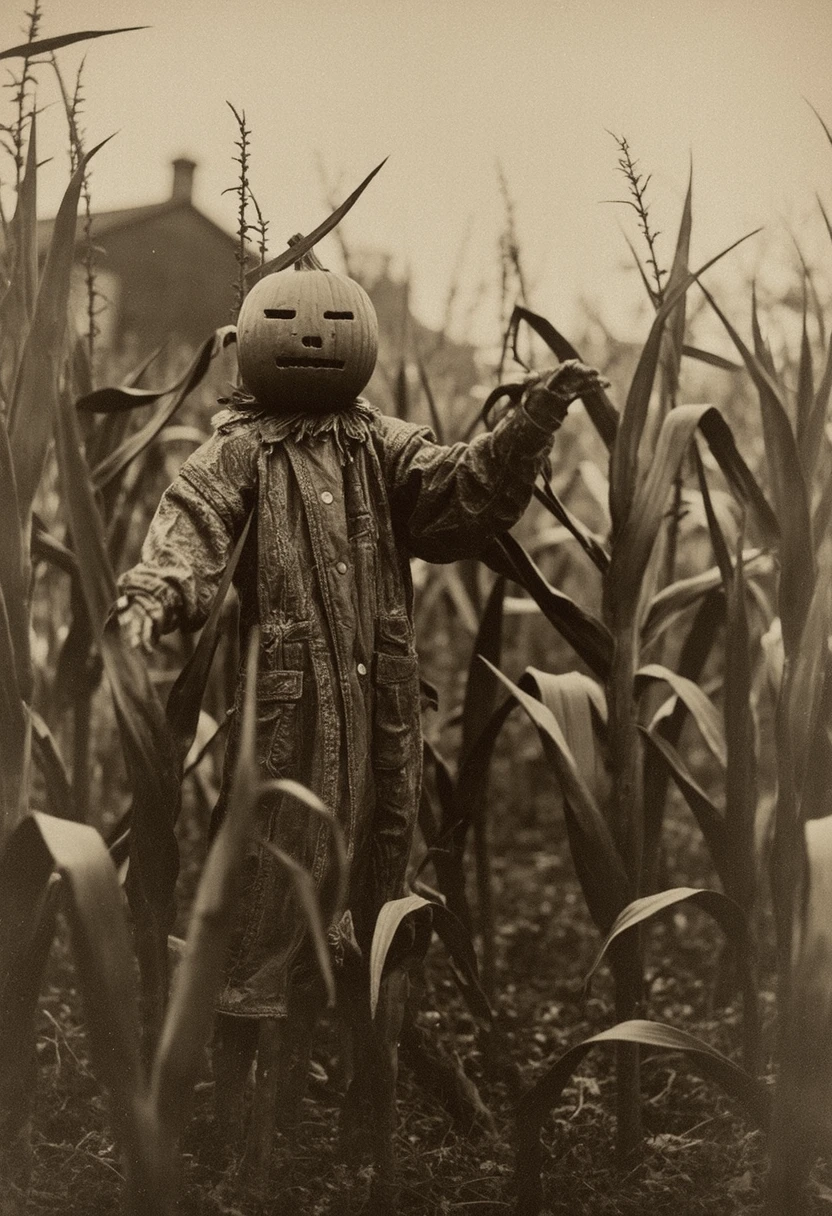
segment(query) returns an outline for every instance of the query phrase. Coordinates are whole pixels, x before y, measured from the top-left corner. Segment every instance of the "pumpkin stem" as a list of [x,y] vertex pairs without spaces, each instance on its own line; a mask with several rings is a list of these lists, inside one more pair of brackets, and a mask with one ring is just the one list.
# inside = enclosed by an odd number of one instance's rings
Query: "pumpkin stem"
[[[324,270],[328,269],[322,263],[313,250],[309,250],[299,258],[294,264],[295,271],[306,270]],[[303,235],[298,233],[289,238],[288,244],[291,248],[303,239]]]

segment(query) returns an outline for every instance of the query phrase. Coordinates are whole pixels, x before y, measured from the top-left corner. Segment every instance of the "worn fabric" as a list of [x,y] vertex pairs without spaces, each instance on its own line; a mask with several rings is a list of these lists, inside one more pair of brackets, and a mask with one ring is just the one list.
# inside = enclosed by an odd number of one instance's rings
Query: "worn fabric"
[[[254,520],[234,579],[240,597],[242,638],[256,623],[260,630],[257,748],[261,777],[293,777],[312,789],[335,814],[346,838],[350,871],[350,906],[358,940],[366,948],[380,904],[402,894],[420,789],[422,756],[410,557],[441,563],[476,556],[489,539],[513,526],[524,510],[564,409],[535,403],[535,412],[520,407],[470,444],[438,445],[427,428],[384,416],[361,402],[315,434],[246,405],[221,414],[214,435],[187,460],[158,507],[137,565],[120,579],[120,592],[142,599],[164,630],[199,628],[205,620],[234,544],[252,510]],[[219,1010],[247,1016],[283,1016],[290,973],[309,964],[305,925],[284,870],[253,837]],[[297,802],[275,794],[262,801],[256,830],[309,869],[324,902],[336,879],[330,828]],[[223,817],[237,745],[236,713],[229,736],[223,786],[213,825]]]

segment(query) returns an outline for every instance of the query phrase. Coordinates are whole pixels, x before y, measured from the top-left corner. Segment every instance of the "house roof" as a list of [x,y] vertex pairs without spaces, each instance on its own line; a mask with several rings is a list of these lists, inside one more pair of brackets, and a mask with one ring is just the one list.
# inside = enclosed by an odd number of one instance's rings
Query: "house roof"
[[[172,198],[159,203],[93,213],[92,219],[92,238],[100,238],[106,234],[137,226],[164,215],[178,211],[189,211],[203,224],[209,225],[219,237],[230,245],[236,245],[236,238],[218,225],[186,200]],[[38,254],[43,255],[48,250],[54,229],[55,218],[38,220],[37,229]],[[80,218],[76,230],[76,245],[84,240],[83,224]]]

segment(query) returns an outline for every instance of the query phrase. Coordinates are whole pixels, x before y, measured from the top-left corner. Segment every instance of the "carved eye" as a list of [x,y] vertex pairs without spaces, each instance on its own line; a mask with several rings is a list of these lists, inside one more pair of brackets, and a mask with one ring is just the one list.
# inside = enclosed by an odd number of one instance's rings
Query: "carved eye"
[[264,309],[264,316],[269,319],[292,319],[296,317],[296,311],[293,309]]
[[342,320],[354,320],[354,313],[350,311],[336,311],[328,310],[323,313],[325,319]]

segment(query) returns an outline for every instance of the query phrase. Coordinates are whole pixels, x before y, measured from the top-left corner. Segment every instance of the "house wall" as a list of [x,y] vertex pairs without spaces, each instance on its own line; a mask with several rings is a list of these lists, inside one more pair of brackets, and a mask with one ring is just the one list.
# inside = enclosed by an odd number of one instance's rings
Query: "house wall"
[[196,347],[214,328],[231,322],[237,272],[234,238],[226,237],[188,204],[95,237],[101,271],[119,280],[117,308],[112,337],[115,348],[133,347],[138,354],[146,353],[165,340],[180,340]]

